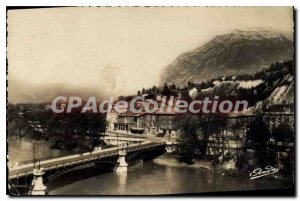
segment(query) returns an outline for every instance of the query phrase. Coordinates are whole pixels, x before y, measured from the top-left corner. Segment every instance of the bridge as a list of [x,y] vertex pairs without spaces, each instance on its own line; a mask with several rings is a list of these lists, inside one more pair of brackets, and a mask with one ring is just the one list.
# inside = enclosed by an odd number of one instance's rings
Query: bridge
[[125,137],[119,136],[121,137],[111,136],[106,136],[99,138],[102,139],[106,144],[111,145],[119,146],[122,145],[124,146],[132,144],[137,144],[141,143],[146,140],[142,138],[129,137]]
[[128,153],[143,150],[149,149],[165,145],[165,142],[160,143],[156,143],[148,141],[145,141],[139,144],[133,144],[122,148],[116,147],[101,150],[97,150],[81,154],[75,154],[67,156],[42,160],[38,162],[28,161],[21,163],[17,166],[9,168],[9,173],[8,175],[9,179],[19,178],[24,176],[33,175],[33,170],[37,165],[45,171],[76,165],[84,164],[85,163],[95,161],[103,158],[115,156],[119,156],[119,152],[121,149]]
[[65,171],[63,170],[69,170],[73,168],[78,166],[87,164],[108,159],[112,159],[114,161],[110,163],[114,164],[114,171],[119,172],[126,172],[128,164],[127,164],[126,160],[129,160],[143,152],[151,150],[164,150],[164,148],[168,152],[169,143],[166,143],[166,141],[154,142],[149,140],[145,140],[134,144],[128,144],[111,148],[100,150],[94,150],[94,151],[81,154],[75,154],[66,156],[44,159],[38,161],[27,161],[19,163],[18,166],[9,167],[8,177],[9,181],[9,190],[18,186],[11,181],[17,181],[21,178],[25,179],[27,184],[27,177],[31,177],[32,181],[30,185],[30,189],[29,194],[34,195],[45,195],[47,187],[44,185],[43,176],[46,172],[50,172],[53,170],[60,173],[59,175]]
[[[80,154],[76,154],[40,159],[37,161],[27,161],[21,162],[16,166],[9,167],[8,177],[9,181],[9,189],[14,188],[17,186],[27,187],[27,177],[32,179],[30,186],[31,189],[29,193],[32,195],[45,195],[47,187],[44,184],[43,176],[46,172],[48,176],[53,174],[55,171],[55,175],[51,178],[55,178],[56,176],[73,169],[75,167],[88,164],[96,164],[96,162],[109,162],[114,167],[114,171],[119,172],[127,172],[127,161],[134,157],[135,157],[144,152],[152,150],[164,150],[168,153],[174,152],[175,148],[174,144],[168,140],[163,138],[152,136],[143,136],[132,134],[125,134],[110,132],[105,135],[103,139],[107,144],[117,145],[116,147],[104,149],[97,149],[93,151]],[[25,180],[25,185],[19,185],[19,180]],[[17,185],[15,185],[13,181],[17,182]],[[45,178],[49,181],[49,177]]]

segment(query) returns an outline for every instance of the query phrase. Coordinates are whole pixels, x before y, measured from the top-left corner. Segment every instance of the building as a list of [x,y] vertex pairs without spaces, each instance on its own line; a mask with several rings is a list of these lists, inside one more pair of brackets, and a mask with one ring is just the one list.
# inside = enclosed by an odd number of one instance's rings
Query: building
[[[272,135],[272,130],[282,123],[285,123],[290,126],[293,130],[295,129],[294,124],[294,112],[284,111],[286,112],[266,112],[262,114],[254,115],[246,115],[231,117],[229,117],[226,127],[219,133],[215,133],[211,134],[208,140],[206,150],[206,154],[212,156],[220,156],[224,157],[229,156],[237,156],[245,150],[247,137],[247,132],[252,121],[260,117],[262,121],[264,121],[270,132],[270,137],[269,141],[271,145],[274,141],[274,137]],[[280,146],[283,142],[277,142],[276,146]]]
[[229,117],[228,119],[225,127],[218,133],[212,133],[209,137],[208,142],[207,140],[206,154],[212,156],[220,156],[224,158],[231,156],[238,156],[243,150],[245,146],[248,128],[252,120],[258,116],[254,115],[241,115],[243,116],[239,116]]
[[[133,131],[135,129],[144,130],[143,134],[149,134],[163,136],[175,136],[177,132],[176,124],[175,119],[175,113],[173,112],[168,113],[164,112],[162,113],[158,112],[152,113],[141,113],[137,114],[128,111],[124,113],[115,113],[116,117],[111,119],[114,119],[113,122],[112,130],[117,131],[124,131],[128,133]],[[112,115],[113,116],[114,115],[110,114],[110,119]]]
[[127,111],[123,113],[116,113],[116,121],[112,124],[114,124],[114,126],[113,130],[116,131],[124,131],[128,132],[133,128],[143,128],[140,124],[138,120],[138,116],[142,115],[140,114],[133,113],[129,111]]
[[[137,131],[137,133],[150,134],[158,136],[167,136],[169,137],[176,136],[177,131],[175,118],[176,114],[174,109],[175,101],[178,99],[175,99],[171,102],[167,100],[165,108],[163,111],[158,110],[152,113],[148,113],[143,109],[147,100],[149,99],[148,95],[144,95],[144,101],[136,101],[135,109],[142,108],[142,113],[134,113],[128,110],[124,112],[117,112],[112,109],[112,112],[107,114],[107,120],[109,124],[109,129],[113,131],[119,132],[134,133]],[[160,108],[161,100],[162,102],[162,97],[159,95],[155,98],[159,105],[158,108]],[[170,112],[166,109],[169,104],[173,105],[172,106]]]
[[177,131],[175,117],[176,117],[175,112],[156,112],[154,113],[145,113],[141,114],[138,118],[139,126],[145,129],[146,133],[154,135],[165,136],[172,136],[176,135]]

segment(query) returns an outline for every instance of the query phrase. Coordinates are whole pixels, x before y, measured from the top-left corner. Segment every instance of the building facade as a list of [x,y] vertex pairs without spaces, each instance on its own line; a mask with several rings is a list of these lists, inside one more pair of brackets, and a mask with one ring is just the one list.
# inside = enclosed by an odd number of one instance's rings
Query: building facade
[[[243,116],[229,117],[226,127],[220,132],[211,134],[208,140],[206,150],[206,154],[212,156],[219,156],[226,157],[226,155],[237,156],[245,150],[246,146],[249,141],[247,143],[247,132],[249,131],[249,127],[254,120],[258,118],[263,121],[266,125],[270,133],[270,137],[269,142],[270,144],[274,143],[274,136],[272,135],[272,131],[277,128],[280,124],[284,123],[288,126],[294,131],[295,127],[294,126],[294,112],[266,112],[262,114],[258,115],[251,115]],[[281,146],[282,142],[276,142],[276,146]]]

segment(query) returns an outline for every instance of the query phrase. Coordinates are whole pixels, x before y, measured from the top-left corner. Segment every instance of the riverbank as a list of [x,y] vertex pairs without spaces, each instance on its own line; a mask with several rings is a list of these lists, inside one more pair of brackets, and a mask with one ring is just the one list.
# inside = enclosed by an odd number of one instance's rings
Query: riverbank
[[180,156],[176,154],[166,154],[153,160],[156,164],[167,166],[178,167],[183,167],[199,169],[206,171],[208,171],[218,173],[222,175],[229,175],[233,176],[235,175],[244,176],[247,174],[241,174],[235,170],[235,163],[231,160],[223,163],[219,165],[214,165],[212,160],[206,160],[194,159],[192,160],[192,164],[188,164],[179,160]]
[[166,154],[158,158],[154,159],[154,163],[161,165],[176,167],[183,167],[199,169],[206,171],[214,172],[223,175],[229,175],[234,176],[238,175],[241,176],[245,176],[245,174],[238,173],[235,169],[235,163],[231,160],[218,165],[213,165],[213,161],[209,160],[201,159],[203,160],[198,159],[194,159],[192,160],[192,164],[188,164],[179,160],[180,156],[176,154]]
[[[251,172],[241,172],[236,169],[236,165],[234,160],[233,159],[225,161],[217,165],[214,164],[212,160],[201,159],[194,159],[192,160],[192,164],[188,164],[179,160],[180,156],[177,154],[165,154],[157,158],[153,159],[153,162],[159,165],[174,167],[180,167],[187,168],[200,169],[204,171],[207,171],[219,174],[223,176],[226,175],[231,176],[235,176],[249,178],[249,173]],[[279,173],[273,175],[269,175],[268,178],[273,179],[287,180],[291,180],[293,178],[286,177],[281,174]]]
[[164,154],[164,155],[154,159],[153,162],[160,165],[176,167],[183,167],[196,168],[200,168],[204,170],[210,170],[210,171],[214,169],[212,164],[210,161],[196,160],[194,158],[193,163],[194,164],[188,164],[183,162],[179,162],[178,157],[179,159],[178,155],[174,154]]

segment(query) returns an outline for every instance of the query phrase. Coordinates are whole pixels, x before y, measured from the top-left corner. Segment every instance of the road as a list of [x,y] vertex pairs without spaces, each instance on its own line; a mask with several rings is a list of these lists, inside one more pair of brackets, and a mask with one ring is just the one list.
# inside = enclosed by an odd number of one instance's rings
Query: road
[[[67,156],[56,158],[40,161],[39,165],[42,169],[43,167],[45,171],[74,165],[79,164],[85,163],[90,161],[94,161],[98,159],[104,158],[106,157],[115,156],[119,154],[118,152],[120,148],[116,147],[112,147],[114,148],[110,148],[102,150],[96,150],[92,152],[89,152],[81,154],[75,154]],[[9,168],[9,178],[11,179],[16,178],[27,175],[31,175],[33,171],[34,167],[37,163],[31,163],[22,165]],[[145,140],[145,141],[139,144],[135,144],[129,145],[123,148],[128,152],[145,149],[153,147],[160,146],[164,144],[164,142],[159,143],[151,141]]]
[[168,141],[168,138],[162,137],[157,137],[153,135],[149,134],[135,134],[124,132],[111,131],[107,131],[106,134],[107,135],[111,136],[128,137],[143,139],[147,140],[152,142],[161,143]]

